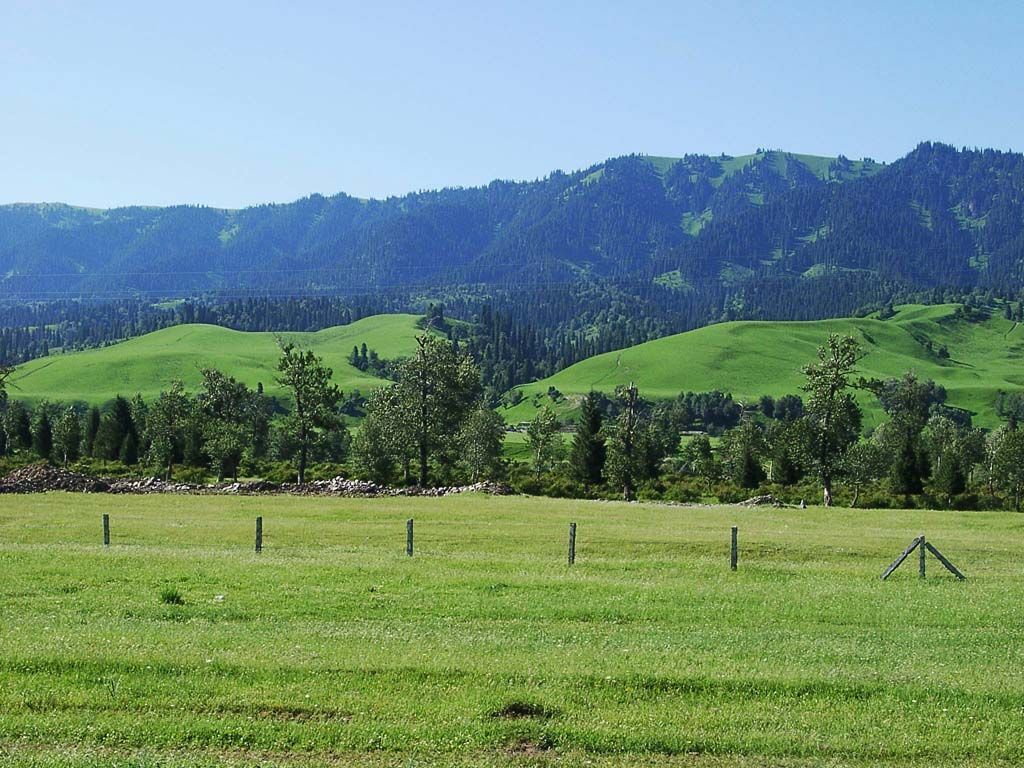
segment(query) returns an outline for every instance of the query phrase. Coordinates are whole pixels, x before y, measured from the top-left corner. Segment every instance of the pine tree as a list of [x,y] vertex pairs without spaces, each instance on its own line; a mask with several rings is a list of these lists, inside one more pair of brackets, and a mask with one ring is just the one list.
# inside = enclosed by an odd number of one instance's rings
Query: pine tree
[[94,455],[94,448],[101,421],[101,413],[98,407],[93,406],[88,412],[86,419],[86,425],[83,448],[86,456],[91,457]]
[[49,409],[44,406],[37,407],[36,420],[32,436],[32,445],[35,452],[38,457],[46,461],[50,461],[53,450],[53,432],[49,414]]
[[603,474],[606,457],[606,446],[604,436],[602,432],[603,418],[599,405],[599,398],[596,392],[591,391],[583,400],[573,439],[570,457],[570,466],[573,478],[587,487],[600,485],[603,479]]

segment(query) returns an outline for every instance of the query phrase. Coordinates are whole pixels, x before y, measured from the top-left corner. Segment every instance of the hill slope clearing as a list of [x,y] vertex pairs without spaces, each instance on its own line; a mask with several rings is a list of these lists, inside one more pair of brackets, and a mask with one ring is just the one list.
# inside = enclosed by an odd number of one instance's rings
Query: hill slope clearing
[[[611,394],[616,387],[634,382],[646,398],[672,399],[682,391],[726,391],[742,402],[751,402],[765,394],[775,396],[798,392],[803,382],[801,367],[815,359],[817,349],[830,334],[853,335],[867,352],[859,367],[863,377],[892,378],[914,369],[921,378],[933,379],[947,389],[950,404],[973,412],[980,427],[996,425],[995,402],[999,391],[1019,391],[1024,385],[1024,328],[1000,315],[972,321],[957,315],[957,305],[900,306],[895,316],[887,320],[850,318],[805,322],[772,322],[750,321],[722,323],[589,358],[543,380],[518,388],[525,398],[518,405],[501,411],[511,424],[530,419],[545,402],[564,413],[574,408],[578,398],[592,389]],[[880,417],[876,400],[866,392],[861,398],[871,420]],[[546,396],[551,386],[566,397],[553,400]],[[943,346],[949,350],[948,360],[938,353]]]
[[236,331],[216,326],[199,324],[175,326],[103,348],[41,358],[19,366],[7,382],[11,397],[37,403],[42,400],[102,404],[119,394],[129,396],[139,393],[147,400],[154,399],[176,379],[181,379],[189,390],[196,388],[201,380],[201,369],[213,366],[253,387],[262,382],[268,395],[283,395],[275,380],[279,353],[277,337],[315,351],[334,371],[334,382],[345,391],[358,389],[364,392],[377,388],[385,381],[356,368],[347,361],[354,347],[365,343],[386,360],[410,355],[415,349],[418,315],[393,314],[367,317],[353,323],[308,333],[286,332],[280,334]]

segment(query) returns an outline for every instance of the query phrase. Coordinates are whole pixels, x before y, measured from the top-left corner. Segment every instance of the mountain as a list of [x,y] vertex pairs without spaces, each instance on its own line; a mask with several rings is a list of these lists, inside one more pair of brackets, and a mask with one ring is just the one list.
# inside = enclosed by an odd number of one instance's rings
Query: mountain
[[892,165],[765,151],[741,157],[688,155],[680,159],[626,155],[574,173],[554,172],[544,179],[528,182],[495,181],[485,187],[421,192],[383,200],[362,200],[342,194],[233,211],[199,207],[85,209],[56,204],[0,206],[0,297],[40,299],[68,295],[103,296],[373,291],[393,287],[548,284],[592,278],[628,280],[680,290],[749,282],[756,278],[809,278],[853,269],[918,285],[971,285],[1021,279],[1020,261],[1024,242],[1024,159],[1020,154],[957,149],[927,142]]
[[[656,399],[674,398],[683,391],[724,391],[743,403],[754,404],[763,395],[798,394],[804,380],[800,368],[815,359],[817,349],[831,333],[856,337],[866,354],[858,367],[865,378],[893,379],[913,370],[923,379],[931,379],[947,389],[949,405],[971,411],[978,426],[991,427],[997,425],[996,405],[999,392],[1019,392],[1024,383],[1019,361],[1024,352],[1024,326],[989,310],[966,318],[958,305],[900,306],[892,318],[847,318],[807,322],[728,322],[666,337],[586,359],[549,377],[517,388],[523,401],[500,411],[510,424],[528,420],[545,404],[564,412],[572,410],[581,396],[592,390],[612,394],[616,387],[636,383],[642,395]],[[869,412],[869,421],[877,423],[880,413],[876,398],[865,391],[860,399]]]
[[[100,405],[120,394],[128,397],[138,393],[151,402],[177,378],[193,391],[199,386],[203,367],[215,367],[254,388],[262,382],[268,395],[285,396],[276,382],[279,351],[275,333],[238,331],[204,324],[186,324],[160,330],[102,348],[49,356],[18,366],[6,384],[11,397],[27,401],[83,402]],[[387,360],[411,355],[415,349],[418,316],[397,314],[367,317],[344,326],[328,328],[315,333],[286,333],[281,336],[316,352],[334,372],[333,380],[346,394],[357,388],[364,394],[387,382],[350,364],[349,360],[353,347],[365,344]]]

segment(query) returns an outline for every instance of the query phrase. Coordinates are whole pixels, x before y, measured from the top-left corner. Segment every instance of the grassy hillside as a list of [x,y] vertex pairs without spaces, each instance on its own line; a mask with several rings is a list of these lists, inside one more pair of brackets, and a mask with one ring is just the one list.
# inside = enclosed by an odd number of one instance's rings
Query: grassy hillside
[[[8,389],[12,397],[28,400],[81,401],[100,405],[118,394],[129,395],[139,392],[147,399],[154,398],[176,378],[182,379],[188,387],[195,387],[201,379],[200,370],[205,367],[216,367],[253,387],[262,382],[268,394],[281,394],[275,380],[279,353],[275,334],[242,332],[209,325],[196,324],[172,327],[104,348],[42,358],[19,366],[8,382]],[[346,361],[354,346],[365,343],[387,360],[413,353],[418,316],[406,314],[369,316],[349,325],[329,328],[315,333],[281,333],[281,337],[313,350],[334,370],[334,380],[344,390],[359,389],[365,391],[379,386],[382,380],[357,370]]]
[[[149,497],[50,494],[4,497],[0,526],[0,763],[8,768],[206,768],[471,766],[665,768],[1020,766],[1024,754],[1021,602],[1024,598],[1024,566],[1018,546],[1024,521],[1013,513],[707,508],[472,496],[424,499]],[[918,580],[916,556],[884,583],[880,571],[921,531],[968,575],[958,583],[929,556],[927,581]],[[739,571],[728,570],[729,526],[740,526]],[[578,521],[576,565],[565,564],[568,521]],[[264,518],[264,552],[253,555],[253,520]],[[405,520],[415,518],[416,554],[405,556]],[[102,513],[111,514],[112,546],[99,544]]]
[[[747,402],[766,394],[776,396],[797,392],[802,382],[801,366],[814,359],[817,349],[831,332],[857,337],[867,354],[859,368],[865,377],[891,378],[912,370],[947,387],[950,404],[975,412],[978,425],[995,425],[994,404],[998,390],[1012,391],[1024,387],[1024,329],[1010,321],[995,316],[980,322],[968,322],[954,317],[954,305],[904,307],[892,319],[843,319],[807,322],[734,322],[719,324],[590,358],[539,382],[519,388],[526,400],[502,413],[510,423],[529,419],[543,403],[552,401],[545,395],[551,386],[567,396],[557,407],[564,411],[573,407],[577,397],[592,389],[610,393],[618,386],[633,382],[650,398],[670,398],[682,391],[724,390]],[[930,339],[935,350],[946,344],[951,359],[943,360],[923,346]],[[874,399],[867,394],[862,399],[871,419],[878,416]]]

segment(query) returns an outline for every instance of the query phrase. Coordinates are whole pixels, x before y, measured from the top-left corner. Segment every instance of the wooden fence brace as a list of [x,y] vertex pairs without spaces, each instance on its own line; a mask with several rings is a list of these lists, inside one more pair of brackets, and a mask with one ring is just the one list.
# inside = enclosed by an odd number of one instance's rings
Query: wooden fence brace
[[926,578],[926,539],[923,533],[919,538],[919,543],[918,547],[919,555],[919,578],[923,579]]
[[262,516],[257,516],[255,524],[255,553],[261,553],[263,542],[263,520]]
[[731,531],[731,541],[730,564],[731,571],[736,571],[738,563],[738,526],[732,526]]
[[409,557],[413,557],[414,545],[414,519],[407,519],[407,540],[406,553]]
[[575,561],[576,536],[577,526],[576,522],[570,522],[569,527],[568,554],[568,564],[573,565]]
[[105,513],[102,516],[103,538],[103,543],[105,547],[110,547],[110,521],[109,514]]
[[886,580],[922,542],[922,538],[917,536],[897,559],[885,570],[881,576],[881,580]]
[[961,581],[966,580],[966,577],[946,558],[930,543],[926,542],[925,545],[930,552],[952,573]]

